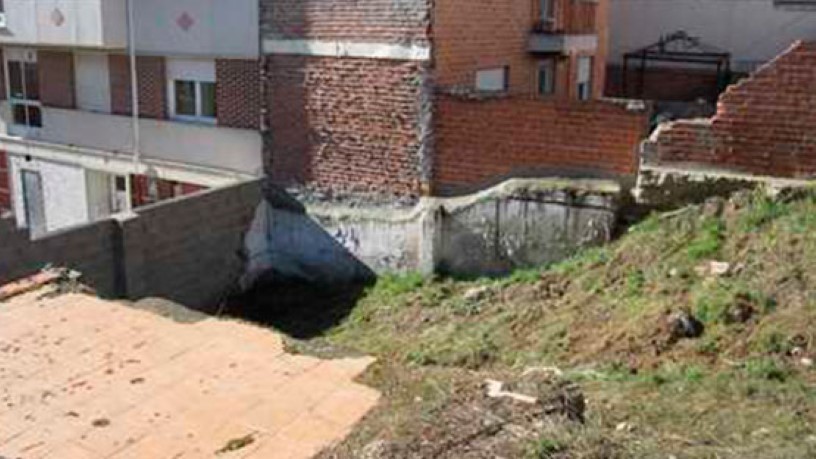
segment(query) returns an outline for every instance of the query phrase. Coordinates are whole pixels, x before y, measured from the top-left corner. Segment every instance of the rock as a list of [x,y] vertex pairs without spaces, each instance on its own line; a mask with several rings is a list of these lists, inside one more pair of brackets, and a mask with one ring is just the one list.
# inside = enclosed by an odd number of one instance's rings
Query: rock
[[726,312],[726,316],[725,318],[727,323],[744,323],[751,319],[756,312],[749,298],[745,298],[741,295],[737,295],[736,301]]
[[621,432],[632,432],[635,430],[635,426],[633,424],[626,422],[621,422],[616,425],[616,431]]
[[389,451],[390,447],[389,443],[383,440],[376,440],[366,445],[360,452],[359,457],[362,459],[384,459],[389,456]]
[[479,302],[487,298],[492,292],[489,286],[478,287],[472,288],[466,291],[463,296],[464,300],[471,303]]
[[535,404],[539,400],[534,397],[519,393],[504,390],[504,383],[494,380],[489,379],[485,381],[486,395],[491,398],[506,398],[529,404]]
[[800,364],[803,366],[808,368],[813,367],[814,363],[813,359],[808,357],[804,357],[800,359]]
[[704,331],[704,324],[687,311],[680,311],[669,316],[668,321],[668,332],[669,336],[668,341],[671,344],[685,338],[696,338],[702,335]]
[[695,273],[701,277],[707,277],[709,276],[720,277],[729,275],[731,271],[731,266],[729,262],[715,261],[710,261],[710,262],[699,265],[694,268]]
[[725,199],[721,197],[716,196],[706,199],[702,207],[702,214],[708,217],[718,217],[722,215],[726,203]]

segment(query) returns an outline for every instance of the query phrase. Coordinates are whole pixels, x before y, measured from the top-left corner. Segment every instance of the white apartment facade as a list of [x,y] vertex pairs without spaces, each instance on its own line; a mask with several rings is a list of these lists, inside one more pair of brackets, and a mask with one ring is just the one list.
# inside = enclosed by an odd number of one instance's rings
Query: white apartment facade
[[3,0],[0,20],[0,207],[12,210],[19,226],[30,228],[35,235],[80,224],[149,203],[263,174],[260,108],[258,9],[257,0]]

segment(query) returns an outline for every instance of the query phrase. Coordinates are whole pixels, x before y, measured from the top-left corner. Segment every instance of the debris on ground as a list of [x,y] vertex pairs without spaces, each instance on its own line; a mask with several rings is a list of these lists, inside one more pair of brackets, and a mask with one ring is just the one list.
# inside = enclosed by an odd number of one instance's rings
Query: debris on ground
[[239,450],[248,446],[255,442],[254,433],[251,433],[244,436],[232,439],[227,442],[222,448],[218,449],[215,453],[217,455],[225,454],[231,452]]

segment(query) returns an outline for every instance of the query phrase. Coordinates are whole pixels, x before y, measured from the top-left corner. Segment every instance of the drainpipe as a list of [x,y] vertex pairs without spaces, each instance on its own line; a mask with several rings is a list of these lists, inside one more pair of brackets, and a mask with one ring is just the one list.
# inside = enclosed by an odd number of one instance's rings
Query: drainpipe
[[[140,137],[139,114],[139,100],[138,85],[137,64],[135,44],[135,37],[134,0],[126,0],[127,6],[128,51],[129,55],[132,115],[132,153],[134,174],[138,174],[140,161]],[[129,177],[126,178],[126,186],[128,210],[132,210],[132,200],[131,181]]]

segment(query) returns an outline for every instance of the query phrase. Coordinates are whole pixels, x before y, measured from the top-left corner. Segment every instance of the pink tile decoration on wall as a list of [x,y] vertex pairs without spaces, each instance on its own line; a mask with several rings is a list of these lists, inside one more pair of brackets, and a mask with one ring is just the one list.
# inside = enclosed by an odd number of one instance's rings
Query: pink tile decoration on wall
[[187,12],[183,12],[176,20],[176,24],[185,32],[195,25],[195,21]]
[[59,8],[55,8],[52,12],[50,16],[50,18],[52,22],[55,26],[59,27],[63,25],[65,21],[65,17],[64,15]]

